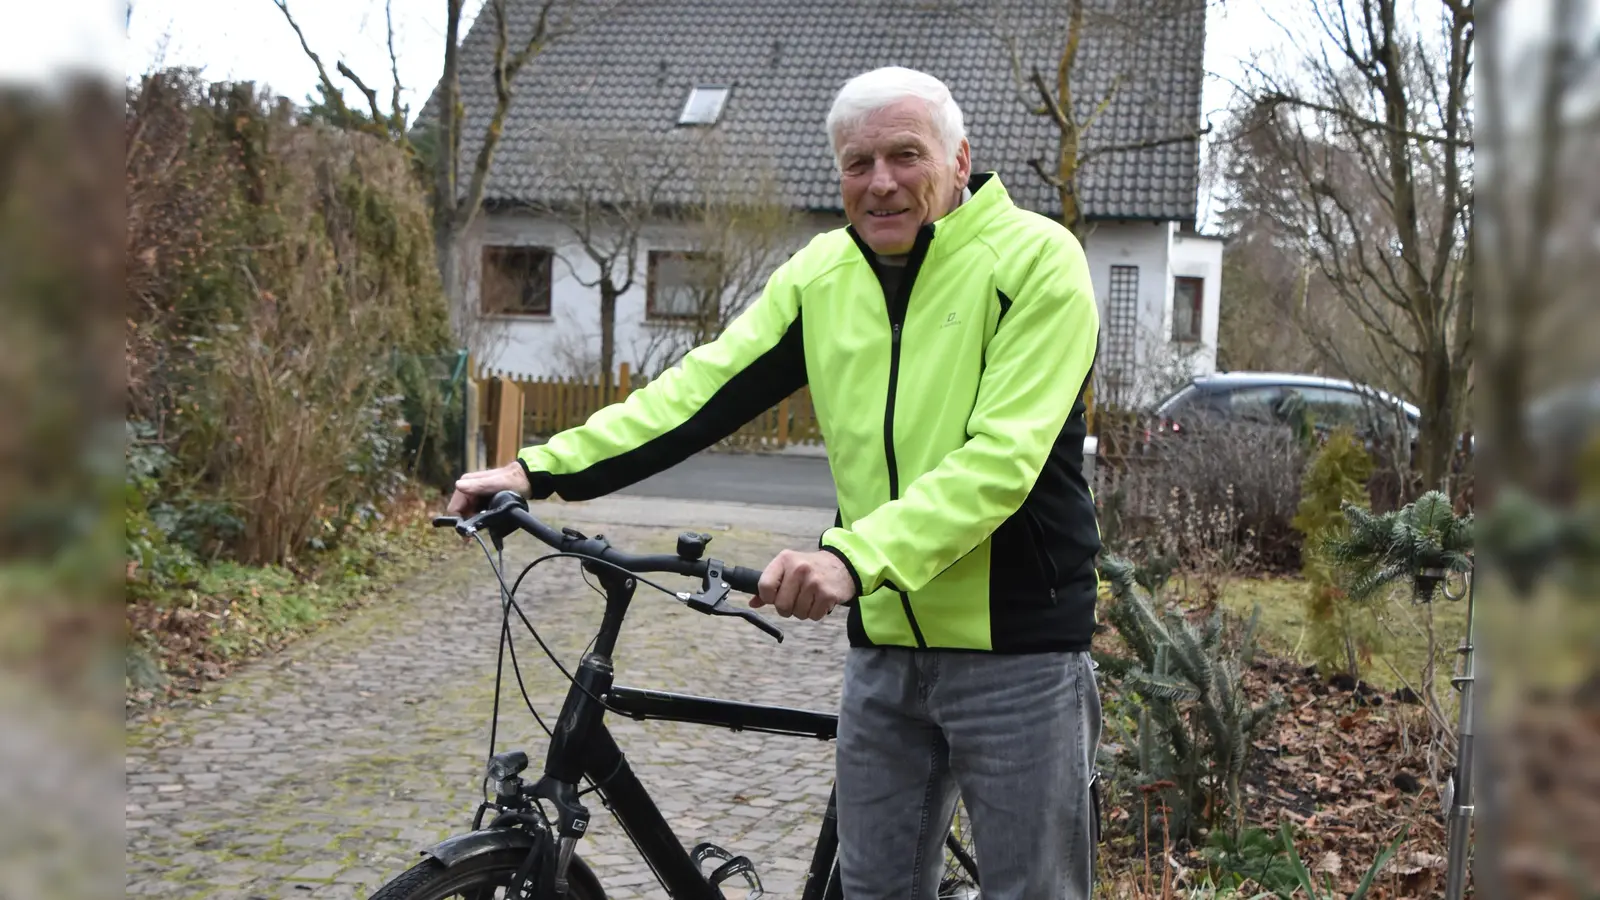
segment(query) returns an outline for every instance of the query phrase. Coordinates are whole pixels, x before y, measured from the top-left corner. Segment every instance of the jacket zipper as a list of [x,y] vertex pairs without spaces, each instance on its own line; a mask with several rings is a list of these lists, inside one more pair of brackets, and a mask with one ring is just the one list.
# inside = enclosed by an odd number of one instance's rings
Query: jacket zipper
[[[891,501],[899,498],[898,472],[894,446],[893,425],[900,353],[902,322],[892,322],[891,359],[885,417],[885,450],[890,486]],[[919,649],[926,649],[927,645],[913,611],[908,592],[897,589],[905,614]],[[906,277],[908,281],[912,273],[908,270]]]
[[[891,501],[899,499],[899,483],[894,441],[894,416],[900,360],[902,331],[914,282],[925,257],[933,235],[933,225],[925,225],[919,231],[909,257],[895,298],[886,298],[892,336],[890,365],[885,412],[884,435],[886,460],[888,471]],[[905,614],[919,649],[927,649],[927,643],[913,612],[908,592],[896,588]],[[876,257],[858,236],[857,243],[876,273],[877,268]]]

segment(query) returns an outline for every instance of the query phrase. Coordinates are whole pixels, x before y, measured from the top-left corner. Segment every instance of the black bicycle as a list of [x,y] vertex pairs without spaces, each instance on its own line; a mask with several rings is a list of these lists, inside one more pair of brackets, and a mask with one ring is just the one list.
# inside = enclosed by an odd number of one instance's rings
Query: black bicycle
[[[423,860],[378,890],[369,900],[551,900],[603,900],[605,895],[598,878],[575,851],[591,820],[582,798],[592,792],[609,809],[670,896],[695,900],[723,900],[722,885],[738,877],[753,900],[763,894],[755,863],[707,842],[686,850],[632,770],[605,723],[606,714],[827,740],[837,737],[837,715],[614,685],[611,658],[637,585],[643,580],[703,614],[742,617],[781,642],[784,633],[753,609],[728,603],[730,591],[756,594],[760,572],[704,557],[709,534],[680,534],[675,555],[632,555],[615,550],[602,536],[588,537],[568,527],[558,531],[532,515],[522,497],[510,491],[495,495],[486,510],[466,519],[439,517],[433,524],[479,540],[500,583],[502,603],[501,652],[490,741],[492,753],[498,721],[501,678],[507,649],[528,710],[539,719],[523,685],[509,628],[515,612],[554,664],[561,666],[516,602],[516,589],[533,566],[554,558],[576,558],[598,581],[607,602],[600,630],[574,673],[560,668],[571,684],[551,734],[542,776],[529,785],[522,776],[530,761],[525,751],[495,752],[487,761],[484,800],[478,807],[471,830],[422,850]],[[803,900],[836,900],[843,897],[837,865],[836,798],[831,792],[802,893]],[[940,898],[977,898],[978,872],[960,808],[946,840],[947,857]],[[521,529],[556,550],[530,563],[510,588],[482,536],[487,534],[498,552],[506,536]],[[700,578],[698,592],[675,592],[640,577],[644,573],[668,573]]]

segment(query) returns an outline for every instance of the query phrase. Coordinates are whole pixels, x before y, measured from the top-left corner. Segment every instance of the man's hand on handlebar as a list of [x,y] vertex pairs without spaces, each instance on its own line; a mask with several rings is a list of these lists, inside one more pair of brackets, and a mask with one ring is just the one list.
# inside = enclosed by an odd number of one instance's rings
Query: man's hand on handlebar
[[466,473],[457,480],[454,492],[447,508],[449,515],[465,518],[475,514],[484,508],[487,501],[500,491],[510,490],[525,498],[532,492],[525,470],[514,459],[510,464],[492,469]]
[[855,595],[854,580],[845,565],[834,555],[825,551],[803,553],[785,549],[765,569],[759,581],[759,594],[749,602],[752,607],[772,605],[781,616],[820,621],[838,605],[850,601]]

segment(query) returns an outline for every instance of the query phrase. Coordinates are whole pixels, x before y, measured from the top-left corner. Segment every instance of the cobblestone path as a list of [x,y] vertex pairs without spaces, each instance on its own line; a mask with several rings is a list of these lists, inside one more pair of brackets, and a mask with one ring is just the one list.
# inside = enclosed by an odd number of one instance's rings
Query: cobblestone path
[[[416,861],[420,847],[471,827],[488,739],[499,612],[493,578],[477,546],[417,580],[393,604],[371,608],[277,656],[246,667],[196,705],[128,724],[126,895],[221,900],[362,898]],[[756,861],[770,896],[797,896],[832,777],[832,743],[656,722],[611,721],[618,742],[686,845],[708,839]],[[845,632],[842,614],[820,624],[779,620],[787,639],[780,645],[739,619],[705,617],[641,586],[616,655],[617,683],[825,710],[837,709]],[[602,533],[627,550],[669,552],[678,531],[693,528],[713,534],[712,554],[729,563],[761,568],[782,547],[811,549],[832,512],[612,497],[589,504],[538,504],[534,512],[550,522]],[[557,560],[534,569],[518,594],[526,612],[564,663],[573,666],[600,622],[601,605],[572,560]],[[607,812],[593,802],[591,833],[580,849],[613,899],[664,896]],[[543,715],[554,717],[567,684],[525,633],[513,633],[528,692]],[[539,766],[546,740],[524,708],[508,666],[498,749],[523,748]],[[507,542],[507,568],[515,573],[543,546],[521,535]]]

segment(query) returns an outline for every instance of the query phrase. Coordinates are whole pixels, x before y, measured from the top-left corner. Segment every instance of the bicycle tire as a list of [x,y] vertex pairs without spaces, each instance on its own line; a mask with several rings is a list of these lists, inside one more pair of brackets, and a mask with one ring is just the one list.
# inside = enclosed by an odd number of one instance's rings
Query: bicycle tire
[[[396,877],[370,896],[368,900],[448,900],[453,897],[468,900],[498,900],[498,893],[493,889],[506,887],[528,854],[526,850],[513,848],[496,850],[466,859],[448,868],[436,859],[428,858]],[[569,867],[569,900],[605,900],[604,892],[592,871],[575,856]]]

